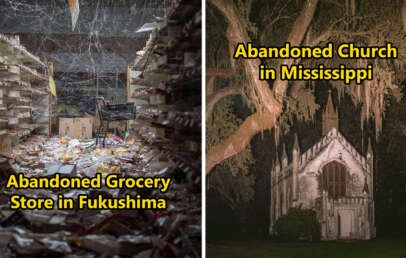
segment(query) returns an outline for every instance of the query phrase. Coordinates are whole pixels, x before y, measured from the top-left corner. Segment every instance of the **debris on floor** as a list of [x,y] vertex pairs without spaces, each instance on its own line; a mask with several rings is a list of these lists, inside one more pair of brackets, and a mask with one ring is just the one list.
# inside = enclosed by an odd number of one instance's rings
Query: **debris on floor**
[[[202,202],[201,198],[202,82],[202,56],[201,45],[202,19],[201,0],[188,0],[142,1],[142,5],[133,1],[97,1],[81,1],[79,18],[76,28],[70,21],[65,24],[56,21],[66,20],[66,8],[59,4],[48,4],[54,1],[7,1],[7,5],[0,4],[1,18],[0,32],[14,35],[0,37],[0,257],[200,257],[202,240],[201,231]],[[16,173],[30,180],[51,178],[58,182],[87,177],[107,182],[110,175],[132,179],[151,178],[156,179],[171,178],[168,190],[143,188],[110,188],[106,186],[90,188],[5,188],[7,178]],[[153,200],[166,199],[166,209],[141,209],[127,206],[123,209],[108,208],[100,209],[79,209],[77,205],[84,196],[89,199],[146,198]],[[34,209],[13,209],[11,195],[26,199],[43,198],[50,202],[60,200],[61,196],[74,200],[73,208]],[[72,19],[79,14],[79,1],[65,1],[66,6],[76,2],[75,8],[70,7]],[[12,29],[20,28],[37,28],[28,36]],[[27,17],[35,17],[32,24]],[[95,16],[92,22],[86,18]],[[130,2],[131,9],[125,8]],[[40,58],[33,54],[42,54]]]
[[[66,176],[92,176],[101,172],[103,176],[113,173],[118,173],[122,176],[130,176],[169,177],[173,178],[169,191],[163,194],[158,190],[146,190],[142,194],[157,198],[162,197],[168,201],[168,207],[165,211],[143,210],[33,210],[21,210],[13,211],[8,208],[8,201],[11,194],[21,194],[27,197],[45,197],[56,199],[58,194],[75,199],[83,193],[91,197],[102,195],[117,197],[126,194],[134,195],[137,193],[124,189],[76,189],[59,191],[39,189],[2,189],[0,196],[0,248],[20,256],[42,254],[72,257],[90,257],[119,255],[124,257],[136,254],[140,257],[200,257],[201,233],[201,201],[196,192],[200,191],[200,181],[188,176],[158,150],[145,145],[133,138],[130,145],[119,139],[125,144],[115,144],[104,148],[95,145],[95,141],[41,136],[31,136],[27,141],[14,146],[15,159],[10,162],[15,171],[21,171],[27,177],[49,176],[56,173]],[[112,134],[109,138],[116,139]]]

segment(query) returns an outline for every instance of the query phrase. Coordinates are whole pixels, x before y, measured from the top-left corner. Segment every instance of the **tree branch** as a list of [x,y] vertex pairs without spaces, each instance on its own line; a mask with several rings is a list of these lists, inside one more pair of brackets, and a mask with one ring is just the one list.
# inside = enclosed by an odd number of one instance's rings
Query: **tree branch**
[[228,78],[235,76],[235,74],[236,74],[234,69],[225,69],[213,68],[209,68],[207,69],[206,70],[206,76],[210,76]]
[[332,0],[324,0],[323,2],[329,3],[330,4],[334,4],[338,6],[339,7],[344,9],[345,8],[345,4],[338,2],[340,1]]
[[206,174],[209,174],[212,169],[215,165],[228,158],[233,156],[246,148],[250,141],[252,137],[261,131],[265,129],[271,129],[275,126],[276,120],[275,114],[265,111],[263,112],[257,112],[249,116],[241,125],[236,132],[231,135],[227,140],[213,147],[206,156]]
[[[260,102],[260,105],[264,107],[271,113],[279,114],[282,110],[282,105],[274,98],[273,94],[268,85],[267,82],[259,80],[258,73],[259,75],[259,69],[260,61],[257,59],[245,59],[243,63],[248,79],[252,87],[254,88]],[[229,25],[227,33],[227,37],[232,46],[236,46],[238,43],[245,42],[243,43],[252,42],[246,30],[246,26],[238,14],[235,4],[233,0],[210,0],[211,4],[213,4],[223,15],[226,19]],[[318,1],[316,0],[309,0],[312,1]]]
[[386,23],[383,23],[370,30],[366,31],[360,31],[356,32],[352,31],[340,31],[340,33],[341,33],[348,36],[368,36],[371,34],[380,30],[389,30],[390,24],[389,22],[384,22]]
[[[287,42],[288,42],[293,46],[299,46],[303,39],[309,25],[312,20],[317,6],[318,0],[309,0],[305,2],[304,7],[299,16],[295,21],[293,25],[292,30],[289,35]],[[284,96],[286,94],[286,90],[288,85],[288,81],[282,81],[280,78],[280,71],[278,78],[275,80],[273,88],[276,95],[280,97]],[[278,71],[281,65],[286,65],[290,67],[294,61],[294,59],[285,59],[280,61],[278,65]]]
[[[282,16],[282,14],[283,12],[291,1],[292,0],[287,0],[289,1],[285,1],[285,3],[282,7],[278,8],[272,8],[272,12],[266,16],[265,20],[264,21],[265,26],[260,37],[260,42],[261,44],[265,44],[264,39],[264,37],[266,37],[268,31],[273,29],[273,25],[278,21],[284,19],[288,19],[292,17],[286,15]],[[278,13],[275,18],[274,16],[273,18],[274,11],[275,9],[279,9]],[[269,5],[267,5],[267,11],[269,11]],[[277,5],[274,6],[277,7]]]
[[[248,59],[243,61],[244,66],[250,85],[254,88],[260,102],[259,108],[264,107],[263,110],[257,108],[257,112],[249,116],[233,134],[225,141],[215,146],[207,152],[206,159],[206,173],[209,174],[211,170],[215,165],[245,149],[254,135],[264,130],[273,128],[276,124],[277,119],[280,115],[282,111],[282,103],[276,100],[266,81],[260,81],[258,76],[260,61],[256,59]],[[251,41],[243,23],[237,13],[233,0],[209,0],[225,17],[229,25],[228,40],[235,45],[240,42],[246,43]],[[319,0],[307,0],[299,16],[294,23],[291,31],[288,37],[288,41],[293,46],[299,46],[313,17],[318,1]],[[274,83],[275,94],[282,96],[285,95],[287,87],[287,81],[283,81],[278,78]],[[290,59],[281,62],[279,65],[284,64],[291,65],[294,59]]]
[[319,44],[324,41],[327,41],[332,35],[332,31],[330,30],[328,30],[326,31],[320,35],[309,44],[309,46],[315,46]]
[[297,99],[298,95],[299,92],[301,88],[305,87],[305,81],[299,80],[295,81],[294,81],[293,85],[292,85],[290,90],[289,93],[291,94],[289,94],[292,98]]
[[214,94],[215,90],[214,91],[215,87],[216,77],[212,76],[206,76],[206,96],[208,96]]
[[208,121],[211,117],[215,104],[223,98],[232,95],[236,95],[241,94],[241,85],[234,85],[222,89],[215,93],[206,97],[206,118]]

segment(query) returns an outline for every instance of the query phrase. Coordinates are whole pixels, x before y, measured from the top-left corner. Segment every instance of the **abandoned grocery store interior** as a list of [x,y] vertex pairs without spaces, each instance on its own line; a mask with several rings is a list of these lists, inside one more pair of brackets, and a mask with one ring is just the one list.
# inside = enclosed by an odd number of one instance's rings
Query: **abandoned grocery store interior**
[[[5,256],[46,255],[57,257],[72,255],[79,257],[113,256],[128,257],[195,257],[201,255],[201,29],[201,1],[163,0],[19,0],[0,0],[0,160],[1,164],[0,223],[0,249]],[[5,189],[5,182],[11,173],[22,173],[27,177],[51,177],[58,173],[63,177],[93,177],[100,172],[103,178],[112,173],[127,177],[170,177],[173,181],[165,194],[158,190],[106,189],[62,189],[58,190],[30,189]],[[135,196],[139,194],[153,198],[165,198],[168,203],[165,211],[133,209],[122,210],[60,209],[13,210],[9,208],[10,194],[19,194],[31,198],[45,197],[55,199],[60,195],[75,199],[84,194],[92,197],[103,196],[115,198],[128,194]]]

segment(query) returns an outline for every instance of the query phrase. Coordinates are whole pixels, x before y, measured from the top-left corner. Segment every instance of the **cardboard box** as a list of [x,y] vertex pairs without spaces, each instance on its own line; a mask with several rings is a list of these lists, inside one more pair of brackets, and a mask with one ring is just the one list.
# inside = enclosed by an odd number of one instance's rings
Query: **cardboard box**
[[92,138],[93,128],[93,119],[88,117],[84,117],[86,118],[59,118],[59,135],[62,136],[68,136],[74,138]]
[[74,123],[73,125],[74,120],[71,118],[59,118],[59,135],[62,136],[68,136],[73,137],[74,133]]
[[75,136],[78,138],[92,138],[93,130],[93,119],[89,118],[76,118],[75,123]]
[[47,170],[46,174],[43,176],[48,177],[55,175],[57,173],[58,173],[63,177],[71,177],[76,176],[76,165],[54,165],[46,164],[45,167]]
[[12,150],[11,145],[12,145],[11,141],[11,137],[8,135],[1,135],[0,138],[0,152],[7,153],[12,153]]
[[[112,131],[115,129],[120,132],[122,132],[124,131],[126,127],[127,121],[110,121],[109,124],[109,130]],[[91,115],[86,113],[85,116],[87,118],[91,119],[93,130],[95,132],[97,132],[100,126],[100,120],[98,115],[96,116],[91,116]],[[106,130],[107,124],[106,120],[105,122],[104,120],[104,130]]]

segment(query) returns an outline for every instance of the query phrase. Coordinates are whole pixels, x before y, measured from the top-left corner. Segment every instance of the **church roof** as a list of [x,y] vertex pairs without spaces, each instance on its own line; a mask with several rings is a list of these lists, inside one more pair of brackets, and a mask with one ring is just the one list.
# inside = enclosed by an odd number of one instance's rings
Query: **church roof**
[[[299,169],[303,168],[313,160],[320,156],[331,144],[334,140],[340,144],[340,149],[345,151],[344,156],[347,152],[351,157],[351,159],[355,161],[359,167],[363,169],[363,170],[367,170],[369,165],[366,161],[366,157],[359,153],[353,146],[336,128],[332,128],[330,131],[311,147],[302,153],[299,157]],[[288,168],[292,166],[292,162],[286,167]],[[281,169],[286,169],[285,167]]]
[[336,111],[334,107],[334,105],[332,99],[332,92],[330,89],[328,92],[328,99],[325,111],[325,115],[328,116],[334,116],[336,115]]
[[352,159],[354,159],[362,169],[366,170],[368,165],[366,161],[366,157],[359,153],[351,143],[342,135],[340,131],[333,127],[329,132],[310,148],[300,156],[300,167],[305,166],[309,162],[319,156],[332,142],[336,140],[346,152],[351,155]]
[[[366,161],[367,158],[357,151],[354,147],[341,133],[338,128],[338,113],[332,101],[332,91],[329,89],[328,95],[328,99],[326,107],[323,113],[323,137],[311,147],[301,153],[296,133],[295,137],[293,149],[299,152],[299,169],[302,169],[310,163],[318,157],[322,156],[326,158],[331,157],[345,156],[345,160],[351,160],[352,165],[364,170],[367,170],[369,165]],[[276,155],[277,159],[274,165],[274,169],[278,166],[284,170],[292,168],[292,162],[288,164],[288,160],[285,147],[283,145],[282,164],[279,162],[278,155]],[[367,157],[373,156],[371,144],[369,140],[368,146]],[[325,157],[324,152],[327,148],[329,152]]]
[[322,115],[322,120],[323,118],[322,125],[322,135],[326,135],[332,128],[339,128],[339,122],[338,111],[335,109],[332,98],[332,92],[330,89],[328,92],[328,99],[325,110],[324,111]]

